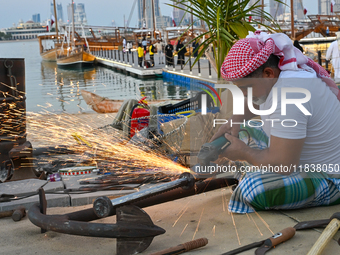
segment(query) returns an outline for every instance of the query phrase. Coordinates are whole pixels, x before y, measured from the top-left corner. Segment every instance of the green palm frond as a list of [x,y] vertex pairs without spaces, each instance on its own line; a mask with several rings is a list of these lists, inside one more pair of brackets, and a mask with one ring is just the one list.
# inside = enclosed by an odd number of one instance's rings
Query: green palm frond
[[[208,31],[189,41],[187,45],[198,39],[202,41],[201,46],[201,50],[192,65],[196,63],[199,58],[203,55],[205,50],[212,45],[214,53],[217,70],[219,79],[221,76],[220,69],[225,57],[234,43],[238,40],[247,36],[249,31],[255,31],[254,24],[264,26],[271,32],[280,31],[279,26],[274,22],[270,14],[262,10],[259,0],[253,5],[249,5],[250,0],[172,0],[173,4],[168,4],[168,5],[185,11],[201,20],[208,27]],[[254,19],[259,19],[262,17],[263,22],[269,22],[270,26],[260,23]],[[253,18],[250,23],[249,19],[251,15]],[[278,0],[273,0],[276,1],[282,4],[282,2]],[[180,2],[181,6],[177,6]]]

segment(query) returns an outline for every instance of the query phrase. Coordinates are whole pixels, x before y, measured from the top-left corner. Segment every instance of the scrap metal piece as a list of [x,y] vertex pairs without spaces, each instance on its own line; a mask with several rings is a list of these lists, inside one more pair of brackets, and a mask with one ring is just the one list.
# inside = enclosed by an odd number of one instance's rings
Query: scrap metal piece
[[[39,193],[39,205],[38,203],[40,213],[44,215],[46,215],[47,206],[47,202],[44,189],[41,186],[38,191]],[[47,232],[47,228],[42,228],[41,226],[41,233],[43,233]]]
[[114,199],[109,202],[109,198],[105,197],[99,197],[94,201],[93,208],[96,215],[101,218],[106,217],[112,214],[113,210],[119,206],[125,205],[127,204],[131,204],[137,201],[145,199],[179,187],[184,187],[185,189],[189,189],[194,186],[195,179],[190,173],[186,172],[180,175],[179,179],[166,183],[147,189],[121,197]]
[[24,179],[37,178],[36,174],[34,173],[33,166],[33,158],[32,151],[33,151],[31,143],[27,141],[23,144],[15,147],[9,151],[9,157],[13,164],[13,176],[11,177],[11,181],[22,180]]

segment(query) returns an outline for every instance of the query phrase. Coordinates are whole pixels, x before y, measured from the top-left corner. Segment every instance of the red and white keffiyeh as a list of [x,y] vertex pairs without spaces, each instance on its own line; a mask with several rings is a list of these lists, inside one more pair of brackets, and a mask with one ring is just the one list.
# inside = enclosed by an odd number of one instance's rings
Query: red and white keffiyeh
[[221,74],[224,79],[230,81],[243,78],[253,72],[266,62],[271,54],[276,55],[280,57],[279,66],[278,66],[280,70],[296,70],[303,69],[309,71],[315,71],[317,76],[323,80],[340,101],[340,92],[338,87],[325,69],[311,59],[302,54],[300,50],[293,46],[291,39],[286,35],[282,33],[268,34],[264,32],[257,31],[254,33],[249,31],[249,35],[244,39],[237,41],[230,50],[221,67]]

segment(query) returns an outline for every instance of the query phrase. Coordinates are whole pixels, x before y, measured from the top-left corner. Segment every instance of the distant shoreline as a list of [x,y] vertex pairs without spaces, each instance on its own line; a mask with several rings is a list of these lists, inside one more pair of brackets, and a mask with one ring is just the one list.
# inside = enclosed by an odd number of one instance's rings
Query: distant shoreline
[[38,38],[34,38],[30,39],[24,39],[18,40],[20,39],[12,40],[0,40],[0,43],[5,42],[17,42],[32,41],[38,41]]

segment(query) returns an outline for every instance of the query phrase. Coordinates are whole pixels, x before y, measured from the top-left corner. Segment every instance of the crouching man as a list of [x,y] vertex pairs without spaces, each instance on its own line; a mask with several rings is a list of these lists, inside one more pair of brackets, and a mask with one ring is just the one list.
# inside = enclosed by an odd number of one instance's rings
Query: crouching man
[[[232,160],[245,160],[254,167],[242,170],[248,170],[232,194],[229,204],[229,211],[237,213],[248,213],[256,210],[279,209],[294,209],[306,207],[340,204],[340,95],[338,87],[322,67],[302,54],[299,50],[294,47],[291,40],[284,34],[269,34],[257,32],[251,33],[246,38],[240,40],[234,44],[224,61],[221,70],[222,75],[225,80],[233,82],[243,93],[245,97],[245,108],[244,115],[233,115],[226,124],[222,125],[211,140],[223,135],[232,143],[222,155]],[[258,147],[251,147],[239,139],[239,130],[245,130]],[[255,116],[254,112],[261,115],[260,127],[248,127],[253,123],[247,121]],[[247,104],[247,97],[251,99],[253,104]],[[257,132],[247,132],[253,129]]]

